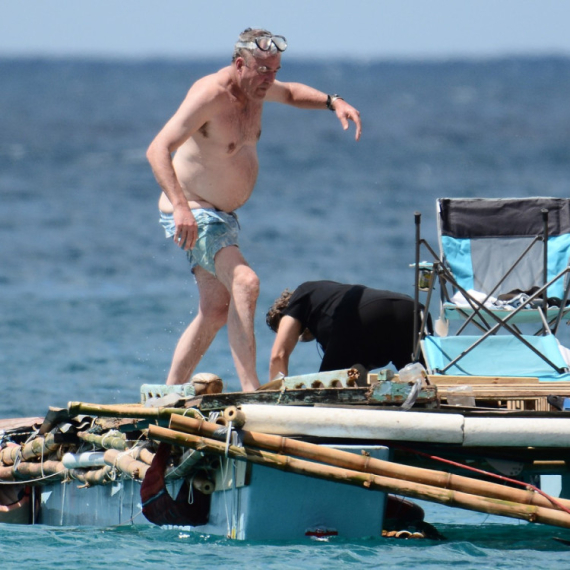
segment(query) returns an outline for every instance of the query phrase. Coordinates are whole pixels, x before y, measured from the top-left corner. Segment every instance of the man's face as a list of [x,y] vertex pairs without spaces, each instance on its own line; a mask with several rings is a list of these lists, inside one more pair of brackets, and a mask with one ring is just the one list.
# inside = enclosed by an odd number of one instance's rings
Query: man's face
[[241,88],[252,98],[257,99],[263,99],[274,82],[278,71],[280,69],[281,53],[275,53],[261,54],[258,50],[253,54],[247,54],[240,65],[242,76]]

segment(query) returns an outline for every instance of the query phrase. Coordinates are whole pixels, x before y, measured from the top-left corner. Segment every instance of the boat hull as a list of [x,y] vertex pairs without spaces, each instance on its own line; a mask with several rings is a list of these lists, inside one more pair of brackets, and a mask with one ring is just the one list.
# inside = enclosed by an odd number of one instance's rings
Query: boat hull
[[[224,461],[216,477],[216,491],[212,492],[208,523],[200,526],[186,527],[197,532],[243,540],[296,540],[311,536],[321,537],[335,535],[347,538],[381,537],[386,500],[385,493],[272,469],[261,465],[248,465],[243,462],[229,459]],[[141,483],[135,480],[123,478],[109,484],[86,487],[76,481],[52,484],[41,488],[41,504],[36,523],[54,526],[96,526],[103,527],[133,524],[152,524],[143,516],[140,494]],[[389,450],[382,446],[335,446],[334,447],[357,453],[364,451],[377,458],[388,460]],[[167,490],[173,498],[178,494],[182,480],[167,483]]]

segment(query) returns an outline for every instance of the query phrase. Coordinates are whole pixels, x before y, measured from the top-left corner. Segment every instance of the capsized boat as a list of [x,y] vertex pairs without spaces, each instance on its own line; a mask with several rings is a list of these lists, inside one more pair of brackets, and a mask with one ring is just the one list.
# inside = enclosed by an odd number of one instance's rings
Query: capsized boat
[[[70,402],[66,409],[51,409],[45,417],[0,423],[0,521],[33,522],[56,525],[151,523],[189,526],[195,531],[247,540],[380,536],[388,528],[386,512],[393,512],[394,495],[570,529],[568,460],[570,445],[570,353],[556,338],[560,323],[570,312],[570,199],[528,198],[520,199],[440,199],[437,205],[440,255],[420,235],[420,213],[416,213],[415,301],[426,292],[424,317],[413,325],[416,348],[409,364],[397,375],[387,369],[371,374],[357,366],[350,369],[277,379],[253,393],[224,393],[219,377],[202,376],[183,386],[144,385],[139,404],[104,405]],[[561,498],[550,497],[540,489],[539,475],[560,475],[563,481]],[[440,315],[433,334],[427,325],[432,291],[440,284]],[[406,524],[417,524],[421,536],[429,535],[430,527],[412,507]],[[420,261],[422,246],[434,257],[433,263]],[[420,350],[428,371],[420,365]]]
[[[214,393],[192,384],[177,387],[150,385],[141,386],[141,403],[108,406],[70,401],[66,409],[51,408],[45,417],[0,423],[0,489],[11,489],[11,505],[21,501],[25,492],[30,500],[15,509],[22,515],[18,521],[0,517],[0,522],[30,522],[49,525],[83,525],[156,524],[188,527],[198,532],[244,540],[295,540],[307,537],[437,536],[437,532],[406,497],[562,527],[570,529],[570,500],[549,498],[531,483],[539,473],[565,473],[570,419],[568,411],[521,412],[504,408],[504,401],[485,395],[486,407],[449,406],[451,378],[426,375],[420,388],[387,370],[361,377],[356,369],[283,378],[254,393]],[[400,504],[400,523],[394,523],[394,504]]]
[[[0,489],[10,489],[10,495],[0,496],[5,505],[0,512],[0,522],[16,522],[52,525],[86,525],[150,524],[188,526],[200,532],[249,540],[278,540],[339,535],[347,537],[378,536],[382,533],[387,494],[380,492],[371,494],[364,486],[342,484],[329,477],[319,479],[312,476],[296,475],[270,467],[270,453],[258,464],[233,455],[235,449],[245,449],[240,443],[241,430],[235,430],[236,420],[227,419],[229,411],[238,408],[216,402],[220,398],[235,402],[249,399],[247,394],[195,394],[220,390],[220,379],[200,376],[184,387],[142,386],[140,403],[116,406],[94,405],[70,402],[67,409],[51,409],[45,418],[28,418],[0,423]],[[160,429],[168,431],[174,415],[187,421],[194,418],[223,432],[221,442],[218,433],[213,434],[222,451],[208,454],[182,443],[162,441]],[[353,454],[366,453],[370,458],[388,459],[389,451],[385,446],[369,443],[360,444],[336,444],[336,449]],[[417,509],[405,509],[399,501],[401,514],[413,512],[418,524]],[[347,505],[359,506],[353,516],[347,516]],[[24,492],[32,498],[24,503],[18,497]],[[204,397],[209,401],[202,410],[200,404]],[[20,513],[19,520],[10,515],[14,510]],[[355,384],[345,373],[348,384]],[[272,400],[268,392],[262,399]]]

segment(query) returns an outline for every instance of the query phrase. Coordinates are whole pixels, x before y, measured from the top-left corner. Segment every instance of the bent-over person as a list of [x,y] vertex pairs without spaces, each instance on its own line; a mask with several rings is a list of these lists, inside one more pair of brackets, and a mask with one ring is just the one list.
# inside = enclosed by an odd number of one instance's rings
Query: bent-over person
[[[414,348],[414,300],[406,295],[359,285],[343,284],[327,280],[305,282],[292,291],[286,289],[267,312],[266,323],[277,335],[270,355],[269,379],[273,381],[279,374],[288,375],[290,357],[298,342],[317,341],[323,353],[320,371],[342,370],[361,364],[367,371],[386,366],[391,362],[398,370],[412,361]],[[428,328],[432,327],[428,318]],[[419,311],[424,309],[420,304]]]

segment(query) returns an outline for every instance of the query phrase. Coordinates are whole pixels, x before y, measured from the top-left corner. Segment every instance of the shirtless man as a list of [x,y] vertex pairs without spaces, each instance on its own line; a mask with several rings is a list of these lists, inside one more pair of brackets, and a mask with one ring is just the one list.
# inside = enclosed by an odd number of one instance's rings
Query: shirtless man
[[253,391],[259,387],[254,330],[254,314],[259,291],[259,280],[242,255],[237,243],[238,223],[234,212],[249,199],[257,179],[258,165],[256,146],[261,134],[262,103],[272,101],[307,109],[332,109],[346,131],[350,119],[356,124],[356,140],[360,139],[361,125],[358,111],[336,95],[331,96],[303,84],[276,82],[276,75],[280,68],[281,54],[287,47],[286,39],[261,29],[247,29],[239,36],[230,65],[197,81],[190,89],[184,101],[149,146],[147,156],[162,192],[159,202],[162,223],[168,236],[186,252],[199,289],[199,312],[182,335],[175,350],[166,384],[185,384],[222,326],[227,323],[229,342],[237,373],[244,391]]

